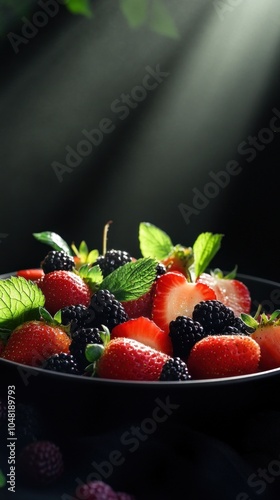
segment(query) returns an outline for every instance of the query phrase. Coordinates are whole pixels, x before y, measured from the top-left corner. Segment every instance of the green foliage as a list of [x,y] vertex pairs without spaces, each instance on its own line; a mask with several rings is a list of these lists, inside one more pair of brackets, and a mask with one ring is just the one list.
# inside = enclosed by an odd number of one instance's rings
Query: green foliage
[[[179,38],[179,33],[170,8],[167,8],[167,0],[119,0],[118,4],[121,12],[125,19],[131,29],[136,29],[143,26],[147,26],[152,31],[158,34],[174,39]],[[19,25],[23,23],[22,16],[31,19],[33,11],[40,9],[35,0],[0,0],[0,36],[5,37],[11,31],[16,30]],[[64,0],[64,4],[63,8],[67,9],[71,14],[84,16],[90,19],[94,17],[94,8],[92,0]]]

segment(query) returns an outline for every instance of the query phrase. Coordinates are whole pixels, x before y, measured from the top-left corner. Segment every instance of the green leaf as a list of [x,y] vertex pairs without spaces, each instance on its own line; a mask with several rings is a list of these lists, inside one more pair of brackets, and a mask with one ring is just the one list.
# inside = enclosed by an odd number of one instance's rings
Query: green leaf
[[163,231],[154,225],[149,223],[143,222],[139,226],[139,235],[140,249],[143,257],[149,257],[161,260],[165,258],[173,251],[174,247],[172,242],[169,236]]
[[200,234],[197,238],[193,246],[194,262],[194,268],[195,278],[197,278],[200,274],[204,272],[220,248],[223,235],[221,234],[214,234],[209,232],[205,232]]
[[259,324],[257,320],[251,316],[247,314],[243,313],[242,312],[240,316],[242,320],[249,328],[255,329],[257,328]]
[[83,15],[89,18],[93,17],[93,14],[90,3],[90,0],[68,0],[64,3],[69,11],[74,14],[78,14]]
[[39,308],[44,306],[45,298],[42,292],[35,283],[22,277],[12,277],[5,280],[0,280],[0,328],[13,329],[25,321],[27,321],[40,318]]
[[57,233],[49,231],[46,231],[38,233],[33,233],[33,236],[39,241],[50,246],[55,250],[59,251],[63,251],[68,254],[72,256],[72,252],[66,241],[63,240]]
[[133,300],[138,298],[149,291],[153,282],[154,282],[156,275],[157,260],[149,258],[141,258],[136,261],[128,263],[118,268],[106,277],[102,282],[99,289],[107,289],[114,294],[116,299],[119,301],[124,301]]
[[161,0],[154,0],[152,4],[151,11],[151,18],[149,22],[149,25],[152,30],[158,34],[166,36],[170,38],[175,39],[179,38],[179,33],[173,18]]
[[143,24],[146,18],[147,12],[148,0],[120,0],[120,8],[130,27],[134,28],[138,27]]

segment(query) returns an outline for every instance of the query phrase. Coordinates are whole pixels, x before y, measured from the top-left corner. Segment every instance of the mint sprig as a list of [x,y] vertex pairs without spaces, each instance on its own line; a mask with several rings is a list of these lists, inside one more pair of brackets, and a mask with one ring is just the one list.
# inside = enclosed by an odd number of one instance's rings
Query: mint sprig
[[52,248],[57,251],[63,251],[68,254],[72,256],[72,251],[68,244],[67,243],[61,236],[54,232],[50,231],[43,231],[45,232],[33,233],[33,236],[40,242],[48,245]]
[[0,280],[0,329],[5,329],[12,330],[22,323],[31,320],[40,318],[39,308],[44,306],[45,298],[42,292],[35,283],[22,277],[13,277],[4,280]]
[[214,234],[210,232],[204,232],[199,235],[193,245],[194,264],[194,268],[195,280],[202,273],[204,272],[220,248],[221,246],[221,241],[223,237],[223,234]]
[[127,263],[115,270],[106,277],[104,279],[100,285],[99,289],[107,289],[114,295],[117,300],[122,302],[137,299],[141,296],[149,291],[156,277],[157,260],[150,258],[141,258],[135,261]]
[[140,250],[143,257],[149,257],[161,260],[167,257],[173,250],[174,246],[169,236],[163,231],[154,225],[146,222],[142,222],[139,226],[139,236]]

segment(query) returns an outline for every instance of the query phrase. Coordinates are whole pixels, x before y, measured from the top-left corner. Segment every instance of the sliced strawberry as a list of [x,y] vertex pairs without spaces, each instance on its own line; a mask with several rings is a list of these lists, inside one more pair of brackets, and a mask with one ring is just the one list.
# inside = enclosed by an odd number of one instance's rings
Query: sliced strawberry
[[172,345],[170,337],[162,330],[151,320],[146,317],[140,317],[133,319],[131,319],[114,327],[111,332],[111,338],[115,338],[120,337],[128,338],[136,340],[159,351],[163,352],[169,355],[173,354],[172,353]]
[[206,300],[212,300],[216,299],[216,295],[213,289],[202,283],[196,283],[188,282],[186,278],[183,274],[176,272],[168,272],[158,278],[156,283],[153,303],[152,308],[152,319],[159,327],[167,333],[169,332],[169,323],[174,320],[179,316],[191,316],[195,305],[201,301]]
[[126,380],[158,381],[164,364],[170,357],[166,354],[159,351],[133,339],[120,337],[110,340],[106,346],[102,355],[96,364],[96,372],[99,377],[113,379]]
[[256,330],[251,336],[259,345],[261,350],[260,370],[267,370],[276,368],[280,367],[280,325],[267,323],[269,324],[260,325]]
[[251,337],[244,335],[210,335],[197,342],[192,349],[188,358],[187,363],[188,369],[190,374],[193,379],[205,379],[244,375],[257,372],[259,367],[260,353],[260,348],[257,342]]
[[249,291],[246,285],[242,281],[235,279],[224,278],[226,277],[221,278],[217,275],[205,273],[202,273],[197,280],[197,283],[202,283],[207,285],[215,291],[217,299],[222,302],[233,310],[236,316],[238,316],[242,313],[249,313],[251,309],[251,296]]
[[24,277],[25,279],[29,280],[36,281],[43,277],[44,273],[44,272],[42,269],[38,268],[33,268],[29,269],[25,269],[19,270],[16,272],[16,276]]

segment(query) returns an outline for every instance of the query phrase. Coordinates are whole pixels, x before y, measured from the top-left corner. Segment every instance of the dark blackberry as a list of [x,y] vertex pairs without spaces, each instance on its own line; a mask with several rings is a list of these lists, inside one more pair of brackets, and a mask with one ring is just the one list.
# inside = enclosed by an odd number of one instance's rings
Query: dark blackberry
[[198,322],[203,326],[204,330],[207,334],[217,334],[221,333],[224,329],[226,327],[233,324],[234,318],[234,314],[233,310],[221,302],[217,300],[205,300],[207,301],[202,301],[195,305],[192,315],[193,319]]
[[70,332],[74,332],[77,328],[81,328],[85,325],[85,321],[87,317],[87,307],[83,305],[79,304],[77,305],[70,305],[65,307],[61,309],[61,323],[64,325],[69,325],[70,323]]
[[61,373],[71,374],[74,375],[78,375],[80,372],[74,358],[71,354],[62,353],[58,353],[49,357],[45,362],[43,366],[44,369]]
[[179,357],[174,357],[176,358],[171,358],[164,363],[159,379],[161,381],[183,381],[191,379],[186,363]]
[[166,267],[163,263],[159,262],[156,267],[156,278],[166,273]]
[[58,446],[50,441],[36,441],[38,442],[31,443],[24,447],[18,458],[18,464],[19,472],[25,482],[33,485],[46,486],[53,483],[62,475],[64,468],[64,462],[62,454]]
[[104,255],[99,256],[95,262],[96,265],[97,263],[100,267],[104,278],[116,269],[122,266],[127,263],[132,261],[132,257],[128,252],[121,250],[116,250],[112,249],[107,251]]
[[85,356],[85,349],[87,344],[103,344],[98,328],[80,328],[74,332],[72,336],[72,340],[69,348],[70,352],[74,359],[80,373],[83,373],[85,369],[89,364],[89,362]]
[[103,324],[105,326],[110,330],[115,326],[125,321],[129,318],[123,306],[120,302],[116,300],[114,295],[107,290],[98,290],[91,298],[90,304],[88,308],[89,314],[89,318],[85,320],[85,325],[91,327],[95,327],[101,329]]
[[65,252],[62,251],[50,250],[41,263],[41,266],[45,274],[49,273],[56,270],[63,270],[72,271],[75,266],[74,258]]
[[174,357],[179,357],[183,359],[187,359],[191,349],[195,343],[202,339],[205,335],[204,329],[200,323],[187,316],[178,316],[176,319],[171,321],[169,327],[169,335],[171,339],[173,349],[173,353]]
[[233,321],[232,326],[236,328],[239,332],[240,333],[242,333],[246,335],[250,335],[254,330],[253,328],[249,328],[242,320],[240,317],[235,317]]

